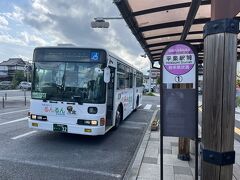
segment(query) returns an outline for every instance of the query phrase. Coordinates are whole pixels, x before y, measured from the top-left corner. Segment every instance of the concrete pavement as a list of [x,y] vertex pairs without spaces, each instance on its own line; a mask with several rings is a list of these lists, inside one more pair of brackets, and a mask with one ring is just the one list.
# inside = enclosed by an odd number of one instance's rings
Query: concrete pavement
[[[131,180],[135,179],[140,180],[160,180],[160,130],[156,131],[150,131],[150,126],[145,134],[142,144],[138,151],[134,162],[129,174],[126,179],[130,179]],[[195,155],[191,154],[191,161],[182,161],[177,158],[178,152],[178,137],[163,137],[163,164],[164,180],[194,180],[195,168]],[[239,143],[240,137],[240,120],[240,108],[236,108],[236,121],[235,134],[234,147],[236,154],[235,163],[233,166],[233,180],[240,180],[240,141]],[[198,179],[200,179],[201,171],[201,163],[200,154],[198,155],[199,161],[199,175]],[[200,123],[202,118],[201,113],[201,107],[200,110],[199,115]],[[199,129],[199,133],[201,136],[201,126]],[[156,114],[156,118],[160,116]]]

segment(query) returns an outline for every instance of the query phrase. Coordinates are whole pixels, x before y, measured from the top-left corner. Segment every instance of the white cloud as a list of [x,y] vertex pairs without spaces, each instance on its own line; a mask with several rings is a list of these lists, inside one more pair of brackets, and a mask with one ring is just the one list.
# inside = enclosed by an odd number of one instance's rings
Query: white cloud
[[39,37],[34,35],[30,35],[29,38],[30,42],[34,43],[36,46],[43,46],[48,44],[45,40]]
[[4,29],[5,30],[9,29],[8,26],[9,24],[7,20],[4,16],[0,16],[0,29]]
[[10,19],[17,22],[21,22],[23,20],[24,14],[24,10],[21,10],[23,9],[19,7],[15,5],[13,6],[14,10],[13,12],[1,13],[1,14]]
[[4,16],[0,16],[0,26],[8,26],[8,22]]
[[0,34],[0,42],[3,43],[18,45],[22,46],[26,46],[26,43],[22,40],[18,38],[12,36],[8,34]]
[[31,46],[43,46],[48,44],[44,39],[39,36],[38,36],[34,34],[30,34],[27,32],[21,32],[21,35],[23,39],[25,42],[25,44],[27,44]]
[[133,64],[140,69],[149,69],[149,60],[141,58],[139,55],[144,53],[139,44],[123,20],[118,20],[110,21],[110,29],[91,29],[90,24],[94,17],[98,17],[101,16],[106,17],[119,16],[119,12],[112,1],[106,0],[67,0],[59,0],[55,1],[51,0],[31,0],[29,6],[21,6],[14,5],[14,9],[13,12],[1,13],[0,14],[16,22],[20,22],[22,32],[19,32],[15,29],[14,35],[0,35],[0,43],[4,38],[6,42],[14,43],[15,42],[22,45],[32,46],[37,46],[54,45],[62,43],[70,43],[78,45],[82,47],[84,46],[89,47],[100,47],[105,48],[113,52],[120,57],[129,61],[129,63]]
[[37,11],[45,14],[50,13],[49,9],[42,3],[47,2],[44,0],[33,0],[32,3],[32,5],[33,9]]
[[32,60],[28,57],[24,55],[20,54],[19,54],[15,57],[20,58],[21,58],[25,61],[29,61]]

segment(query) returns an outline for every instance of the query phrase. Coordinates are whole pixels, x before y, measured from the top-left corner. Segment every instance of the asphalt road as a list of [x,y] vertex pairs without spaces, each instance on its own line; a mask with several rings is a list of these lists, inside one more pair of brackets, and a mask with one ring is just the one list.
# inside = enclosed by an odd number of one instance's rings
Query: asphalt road
[[[137,111],[133,113],[123,122],[117,130],[113,130],[103,136],[91,137],[78,135],[57,133],[44,131],[37,131],[28,128],[26,117],[28,110],[28,104],[25,108],[21,103],[16,105],[12,104],[14,108],[9,107],[0,110],[0,179],[21,180],[35,179],[33,180],[44,179],[58,180],[65,179],[98,180],[107,179],[122,179],[136,151],[144,133],[149,123],[154,111],[159,108],[159,97],[144,97],[143,104]],[[13,93],[12,96],[18,96]]]

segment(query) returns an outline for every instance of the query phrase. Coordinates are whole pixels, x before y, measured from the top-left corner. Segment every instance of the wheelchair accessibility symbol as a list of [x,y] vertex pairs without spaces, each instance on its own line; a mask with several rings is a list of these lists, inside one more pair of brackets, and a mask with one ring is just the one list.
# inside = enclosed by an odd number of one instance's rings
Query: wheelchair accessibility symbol
[[182,76],[176,76],[175,79],[176,82],[182,82],[183,78]]
[[99,52],[91,52],[91,60],[96,61],[100,60],[99,59]]

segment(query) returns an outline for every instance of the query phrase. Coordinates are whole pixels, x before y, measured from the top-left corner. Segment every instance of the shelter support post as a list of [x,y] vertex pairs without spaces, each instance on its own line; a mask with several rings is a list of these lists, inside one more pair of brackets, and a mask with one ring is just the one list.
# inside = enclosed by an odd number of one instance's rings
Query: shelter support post
[[239,30],[239,22],[232,19],[219,20],[211,21],[204,26],[204,57],[203,102],[202,140],[201,148],[202,154],[202,165],[201,180],[232,180],[233,170],[233,164],[235,160],[234,143],[235,104],[235,89],[237,53],[237,34]]
[[178,149],[178,159],[185,161],[189,161],[190,159],[190,139],[181,137],[179,138]]

